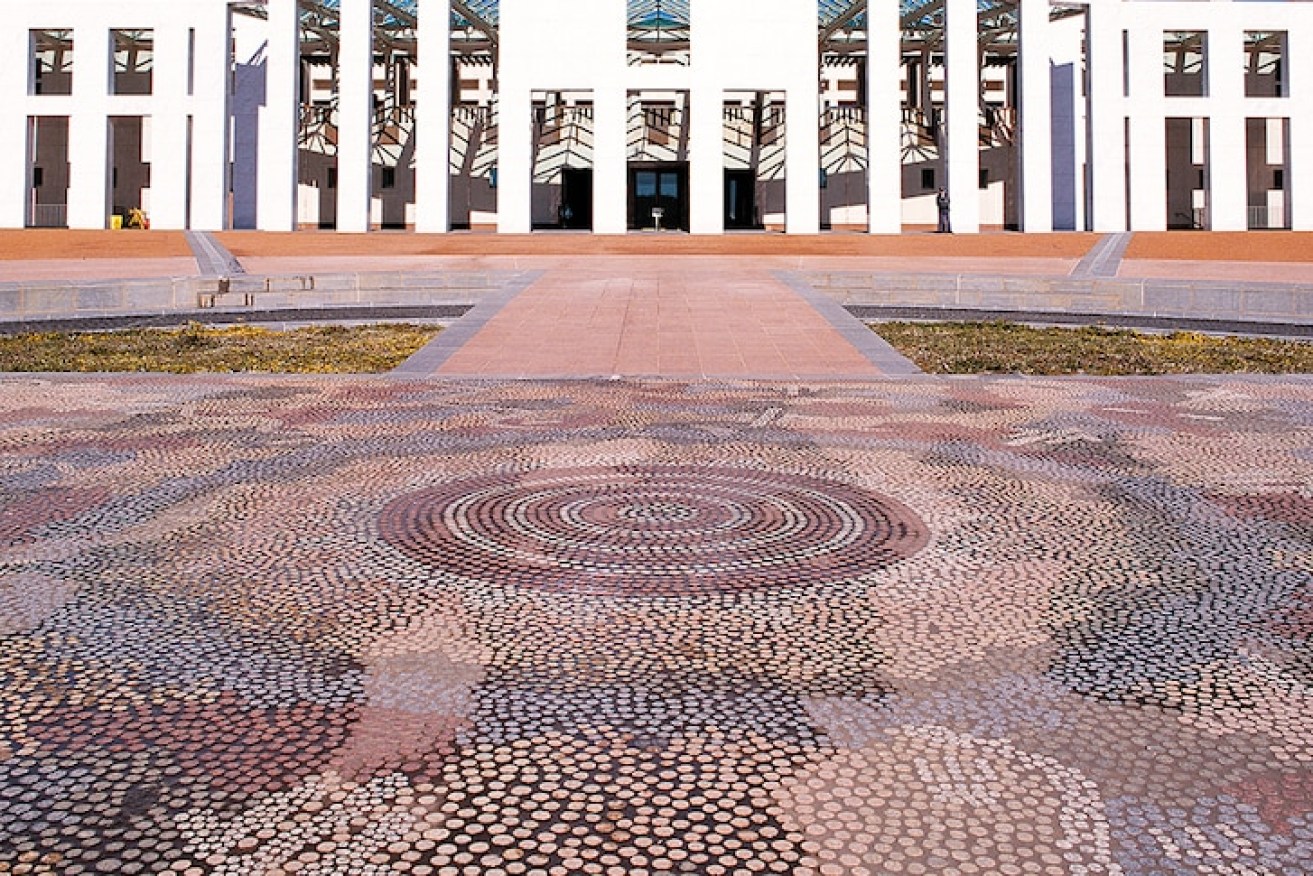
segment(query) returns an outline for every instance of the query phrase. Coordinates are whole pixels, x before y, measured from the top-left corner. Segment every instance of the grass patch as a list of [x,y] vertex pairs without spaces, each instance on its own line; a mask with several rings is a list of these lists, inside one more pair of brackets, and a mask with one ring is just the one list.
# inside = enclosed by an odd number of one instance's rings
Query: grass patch
[[1069,328],[1036,328],[1003,322],[973,323],[922,323],[890,322],[871,325],[873,330],[929,374],[981,373],[1129,375],[1228,373],[1313,373],[1313,342],[1213,336],[1187,332],[1160,335],[1093,327]]
[[438,334],[438,327],[404,324],[387,324],[350,327],[333,325],[315,326],[284,331],[252,326],[213,328],[194,323],[177,330],[142,329],[104,332],[42,333],[0,337],[0,372],[155,372],[378,373],[393,369]]

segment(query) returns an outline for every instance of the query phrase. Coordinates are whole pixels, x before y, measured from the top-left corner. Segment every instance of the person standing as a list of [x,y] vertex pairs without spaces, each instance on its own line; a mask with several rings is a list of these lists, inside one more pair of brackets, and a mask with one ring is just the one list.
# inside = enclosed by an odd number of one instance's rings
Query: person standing
[[936,202],[938,213],[938,220],[937,233],[951,233],[950,214],[950,201],[949,196],[944,187],[940,186],[936,198]]

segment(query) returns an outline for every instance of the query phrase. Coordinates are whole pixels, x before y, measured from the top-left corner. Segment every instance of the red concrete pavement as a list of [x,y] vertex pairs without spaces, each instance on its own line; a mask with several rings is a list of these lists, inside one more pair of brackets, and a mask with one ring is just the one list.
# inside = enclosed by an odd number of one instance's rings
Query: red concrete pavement
[[697,376],[797,378],[878,376],[880,371],[805,300],[762,270],[746,269],[727,259],[690,264],[690,260],[628,259],[625,273],[591,269],[586,262],[571,270],[553,269],[515,297],[436,371],[441,375],[545,377],[566,375]]

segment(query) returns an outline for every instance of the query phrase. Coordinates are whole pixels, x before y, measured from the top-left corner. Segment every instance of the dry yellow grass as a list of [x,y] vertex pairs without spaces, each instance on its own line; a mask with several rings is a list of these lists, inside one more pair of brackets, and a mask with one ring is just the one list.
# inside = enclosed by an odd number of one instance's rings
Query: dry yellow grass
[[194,324],[179,330],[146,329],[106,332],[27,334],[0,338],[0,372],[165,372],[376,373],[391,370],[436,336],[438,327],[394,324],[347,327],[331,325],[280,331],[251,326],[212,328]]
[[1007,323],[889,323],[874,324],[871,328],[928,373],[984,373],[1134,375],[1253,372],[1258,373],[1313,373],[1313,342],[1214,336],[1186,332],[1161,335],[1093,327],[1075,328],[1035,328]]

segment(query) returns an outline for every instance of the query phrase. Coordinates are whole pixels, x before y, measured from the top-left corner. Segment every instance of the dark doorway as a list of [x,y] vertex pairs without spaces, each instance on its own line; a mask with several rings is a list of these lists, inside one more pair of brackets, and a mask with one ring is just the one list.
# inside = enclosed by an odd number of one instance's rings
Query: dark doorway
[[688,166],[686,162],[631,165],[629,177],[630,229],[688,230],[689,215],[688,190]]
[[748,229],[761,227],[756,215],[754,172],[750,169],[725,169],[725,200],[724,225],[726,229]]
[[567,167],[562,169],[562,184],[559,221],[560,228],[592,230],[593,191],[593,172],[591,168],[573,168]]

